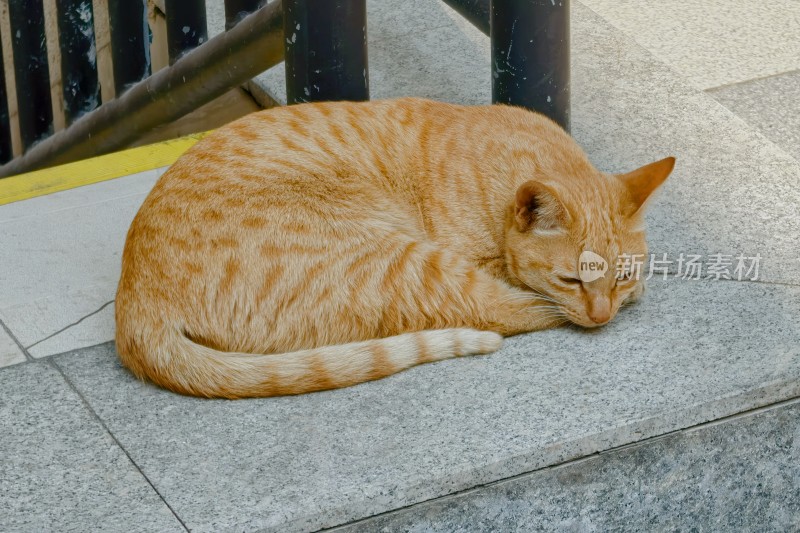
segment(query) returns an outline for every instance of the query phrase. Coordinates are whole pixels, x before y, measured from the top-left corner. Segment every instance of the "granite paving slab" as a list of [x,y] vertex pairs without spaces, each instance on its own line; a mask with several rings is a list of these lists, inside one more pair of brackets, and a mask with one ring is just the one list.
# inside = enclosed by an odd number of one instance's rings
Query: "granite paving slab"
[[119,276],[121,253],[128,226],[143,199],[166,168],[164,167],[90,185],[0,206],[0,288],[0,318],[33,357],[42,357],[69,350],[93,345],[113,339],[113,308],[108,304],[114,297]]
[[0,304],[0,318],[35,358],[113,340],[113,309],[107,304],[114,298],[120,273],[122,248],[131,220],[160,173],[155,170],[0,207]]
[[63,532],[81,532],[186,531],[133,464],[58,372],[48,363],[28,363],[0,370],[0,531],[17,533],[54,531]]
[[[128,196],[112,199],[95,204],[79,206],[9,221],[2,223],[0,234],[0,287],[0,310],[39,299],[67,293],[88,287],[102,285],[114,286],[118,281],[121,267],[121,254],[126,234],[134,216],[147,193],[137,193]],[[59,317],[64,322],[51,330],[54,331],[71,322],[71,317]]]
[[726,421],[702,426],[544,470],[451,497],[447,497],[338,529],[349,532],[376,532],[531,531],[800,531],[800,403],[796,402]]
[[420,366],[389,378],[351,388],[295,397],[237,401],[211,401],[179,396],[137,380],[119,365],[112,343],[57,356],[58,363],[168,503],[193,531],[295,531],[330,527],[524,473],[561,462],[800,395],[800,288],[762,283],[653,280],[642,303],[624,310],[611,325],[594,331],[566,328],[510,338],[499,353]]
[[794,70],[800,67],[800,3],[793,0],[771,0],[767,2],[743,2],[727,0],[706,0],[699,2],[688,0],[580,0],[644,46],[699,88],[706,89]]
[[755,127],[769,139],[800,161],[800,86],[800,69],[792,72],[728,86],[708,91],[710,95],[751,125]]

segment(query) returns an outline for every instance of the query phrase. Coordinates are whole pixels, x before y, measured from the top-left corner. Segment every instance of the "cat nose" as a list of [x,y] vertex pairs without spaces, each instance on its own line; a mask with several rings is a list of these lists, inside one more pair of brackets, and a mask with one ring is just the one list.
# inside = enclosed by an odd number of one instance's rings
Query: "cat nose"
[[589,317],[594,323],[599,324],[604,324],[610,320],[610,310],[606,309],[598,310],[593,309],[588,312]]
[[611,308],[609,299],[605,297],[602,296],[591,299],[587,314],[592,321],[597,324],[603,324],[609,321],[611,317]]

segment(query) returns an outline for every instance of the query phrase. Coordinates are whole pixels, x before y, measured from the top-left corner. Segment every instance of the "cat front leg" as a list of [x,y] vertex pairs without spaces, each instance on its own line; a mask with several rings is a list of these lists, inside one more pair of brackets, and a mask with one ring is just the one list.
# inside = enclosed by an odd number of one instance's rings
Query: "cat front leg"
[[558,306],[551,302],[531,292],[506,286],[501,282],[497,284],[502,286],[497,288],[495,294],[483,302],[483,316],[484,326],[478,329],[488,329],[507,336],[528,332],[552,328],[565,323],[566,319]]
[[645,292],[645,285],[644,281],[639,281],[635,286],[629,295],[625,299],[625,304],[632,304],[636,303],[641,299]]
[[511,335],[553,327],[565,321],[557,306],[548,300],[530,291],[513,287],[505,282],[495,278],[483,269],[473,265],[458,255],[427,242],[408,241],[401,246],[395,246],[387,258],[390,267],[383,272],[380,284],[384,301],[381,311],[382,337],[416,330],[465,327]]
[[478,329],[494,331],[506,336],[527,332],[551,328],[567,321],[558,304],[531,291],[515,287],[489,274],[482,268],[468,267],[461,273],[462,285],[461,295],[466,304],[463,315],[467,320],[465,325]]

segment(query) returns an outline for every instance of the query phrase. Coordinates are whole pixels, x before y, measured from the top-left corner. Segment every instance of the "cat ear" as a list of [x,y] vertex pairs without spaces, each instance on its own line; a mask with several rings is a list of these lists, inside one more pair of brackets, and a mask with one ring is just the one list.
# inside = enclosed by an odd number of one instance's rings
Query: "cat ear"
[[515,220],[517,227],[520,231],[525,231],[534,226],[543,229],[555,229],[563,227],[568,219],[568,215],[555,190],[548,186],[535,181],[528,181],[518,188],[515,198]]
[[673,170],[676,161],[674,157],[668,157],[661,160],[642,167],[629,173],[616,176],[626,185],[633,201],[634,213],[639,211],[654,191],[663,183]]

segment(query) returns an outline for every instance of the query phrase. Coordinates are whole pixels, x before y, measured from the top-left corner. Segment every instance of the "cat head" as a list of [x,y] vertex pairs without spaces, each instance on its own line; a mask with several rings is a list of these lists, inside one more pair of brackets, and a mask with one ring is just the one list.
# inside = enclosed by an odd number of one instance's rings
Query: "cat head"
[[637,261],[646,265],[647,257],[643,213],[647,200],[669,175],[674,167],[675,159],[670,157],[623,175],[611,175],[594,171],[594,175],[582,177],[578,180],[528,181],[520,185],[509,207],[506,225],[506,258],[510,273],[526,286],[539,293],[557,308],[554,312],[574,323],[587,327],[601,326],[611,320],[625,302],[635,300],[644,290],[643,276],[635,272]]

